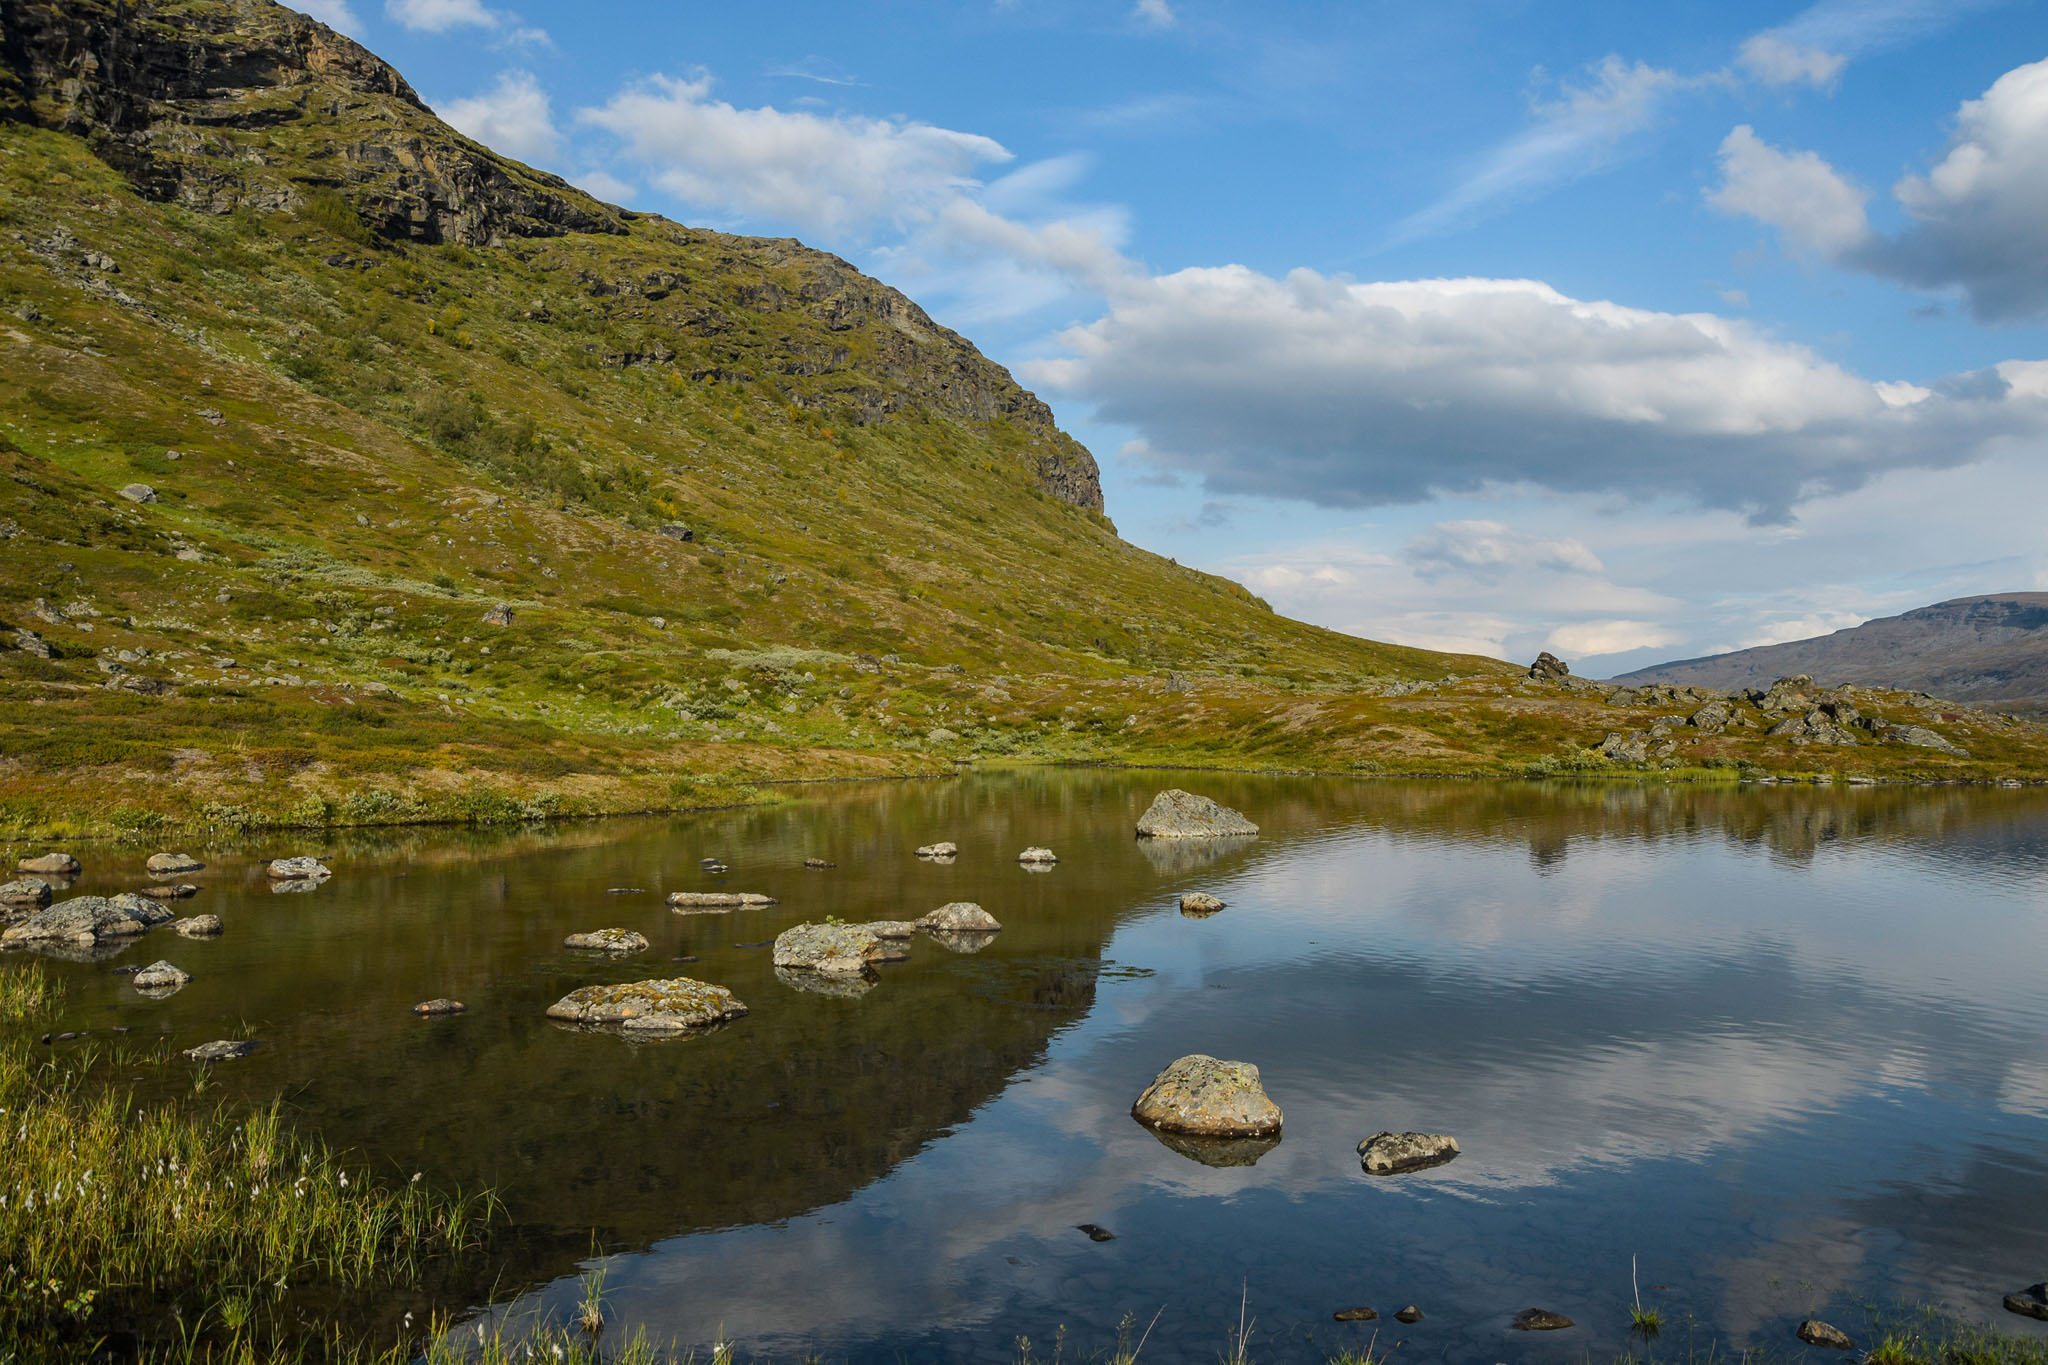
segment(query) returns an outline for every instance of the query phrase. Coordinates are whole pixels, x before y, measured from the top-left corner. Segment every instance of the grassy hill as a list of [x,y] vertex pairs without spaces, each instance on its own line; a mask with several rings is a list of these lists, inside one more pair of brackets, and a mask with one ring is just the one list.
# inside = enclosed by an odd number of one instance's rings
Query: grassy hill
[[[349,40],[267,0],[0,0],[0,735],[0,827],[28,831],[479,819],[695,805],[742,798],[761,780],[939,772],[972,757],[1458,772],[1611,767],[1590,750],[1657,711],[1526,679],[1505,664],[1358,640],[1281,618],[1241,587],[1129,546],[1102,513],[1095,463],[1011,377],[898,293],[799,243],[709,233],[613,207],[474,144],[436,119],[399,75]],[[1987,717],[1954,736],[1972,757],[1864,749],[1862,767],[1949,777],[2041,771],[2041,733]],[[1739,735],[1659,762],[1812,768],[1812,753]]]

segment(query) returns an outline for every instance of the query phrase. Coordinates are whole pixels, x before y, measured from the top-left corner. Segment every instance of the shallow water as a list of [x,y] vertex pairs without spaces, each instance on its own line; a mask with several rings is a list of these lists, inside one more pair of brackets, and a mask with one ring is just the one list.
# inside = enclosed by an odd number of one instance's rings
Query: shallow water
[[[2000,1311],[1999,1296],[2048,1274],[2048,796],[2030,792],[1777,789],[1726,791],[1036,771],[835,789],[789,808],[475,835],[316,836],[211,853],[190,911],[220,914],[226,937],[191,943],[161,930],[109,962],[55,965],[69,985],[64,1024],[189,1045],[247,1029],[264,1049],[210,1073],[217,1094],[259,1100],[282,1094],[301,1121],[395,1175],[498,1188],[518,1226],[498,1273],[523,1310],[567,1310],[597,1246],[614,1316],[687,1344],[728,1337],[775,1358],[1012,1360],[1017,1335],[1103,1347],[1126,1315],[1156,1321],[1147,1358],[1210,1358],[1247,1308],[1260,1360],[1309,1359],[1372,1339],[1429,1360],[1564,1360],[1624,1347],[1633,1257],[1666,1339],[1792,1347],[1791,1326],[1816,1312],[1857,1333],[1866,1301],[1923,1300],[2017,1331],[2044,1330]],[[1129,1118],[1129,1104],[1162,1065],[1190,1051],[1256,1062],[1285,1116],[1284,1139],[1250,1166],[1208,1167],[1169,1148]],[[804,918],[911,918],[954,898],[981,902],[1006,929],[971,956],[922,939],[857,999],[807,993],[776,978],[764,941]],[[551,1025],[543,1009],[576,985],[678,974],[730,986],[752,1013],[710,1035],[645,1043]],[[1130,828],[1156,789],[1177,783],[1218,797],[1263,825],[1261,839],[1227,847],[1140,844]],[[1379,1129],[1453,1132],[1465,1153],[1448,1167],[1387,1179],[1362,1174],[1355,1145]],[[715,888],[768,892],[780,906],[723,915],[673,915],[663,892]],[[336,876],[306,894],[272,894],[259,858],[324,851]],[[195,976],[169,1000],[147,1001],[107,969],[163,956]],[[621,960],[563,951],[565,933],[613,925],[640,930],[654,948]],[[85,892],[139,885],[140,852],[82,850]],[[1570,1314],[1574,1331],[1517,1335],[1507,1319],[1533,1305]],[[1230,903],[1212,919],[1182,918],[1176,897],[1199,888]],[[193,1072],[181,1061],[137,1072],[149,1087],[190,1088]],[[410,1005],[443,994],[468,1003],[466,1015],[419,1021]],[[1026,844],[1049,844],[1063,861],[1041,874],[1013,861]],[[951,867],[917,861],[910,850],[940,838],[962,847]],[[1336,1325],[1333,1310],[1375,1306],[1380,1323]],[[1411,1328],[1389,1319],[1410,1302],[1429,1316]]]

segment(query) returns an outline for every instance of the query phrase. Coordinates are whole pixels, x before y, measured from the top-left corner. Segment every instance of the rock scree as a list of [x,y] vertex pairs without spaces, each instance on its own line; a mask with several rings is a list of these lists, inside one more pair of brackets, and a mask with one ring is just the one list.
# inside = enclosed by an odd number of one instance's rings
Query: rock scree
[[1256,836],[1260,828],[1240,813],[1208,798],[1177,789],[1168,789],[1159,793],[1137,823],[1136,832],[1140,838],[1208,838]]
[[707,1027],[746,1015],[747,1007],[725,988],[684,977],[622,984],[589,986],[571,992],[546,1010],[548,1018],[579,1024],[617,1027],[632,1033],[677,1033]]
[[1443,1165],[1456,1158],[1461,1150],[1455,1137],[1443,1134],[1395,1133],[1383,1131],[1365,1139],[1357,1146],[1362,1166],[1367,1173],[1376,1175],[1395,1174]]
[[1253,1137],[1279,1133],[1282,1126],[1282,1111],[1263,1091],[1258,1068],[1250,1063],[1220,1060],[1200,1053],[1181,1057],[1162,1070],[1133,1106],[1132,1117],[1145,1126],[1170,1132],[1213,1137]]

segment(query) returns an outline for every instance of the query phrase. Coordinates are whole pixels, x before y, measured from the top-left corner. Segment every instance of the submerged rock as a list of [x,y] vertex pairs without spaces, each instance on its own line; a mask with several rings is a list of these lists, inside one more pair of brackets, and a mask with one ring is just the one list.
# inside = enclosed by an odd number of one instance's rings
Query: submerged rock
[[1358,1150],[1364,1170],[1371,1174],[1391,1174],[1434,1167],[1448,1163],[1460,1154],[1459,1144],[1453,1136],[1439,1134],[1379,1132],[1361,1142]]
[[0,946],[24,946],[42,944],[92,945],[106,940],[130,938],[146,932],[150,924],[107,898],[86,896],[74,898],[40,910],[0,933]]
[[1159,793],[1137,823],[1136,832],[1140,838],[1197,838],[1254,836],[1259,833],[1258,827],[1241,814],[1208,798],[1177,789],[1168,789]]
[[77,876],[81,870],[80,862],[68,853],[55,852],[35,857],[22,859],[17,864],[16,871],[21,873],[66,876]]
[[2048,1282],[2036,1284],[2020,1292],[2004,1296],[2003,1305],[2008,1312],[2048,1322]]
[[1202,1054],[1193,1054],[1176,1060],[1160,1073],[1133,1106],[1132,1116],[1144,1125],[1163,1131],[1213,1137],[1252,1137],[1278,1134],[1282,1125],[1282,1112],[1263,1091],[1258,1068],[1253,1064],[1221,1060]]
[[920,847],[916,851],[916,857],[923,859],[952,859],[958,854],[957,844],[949,841]]
[[1812,1345],[1835,1350],[1853,1350],[1854,1343],[1848,1335],[1832,1325],[1816,1319],[1808,1319],[1799,1324],[1795,1333],[1798,1339]]
[[1567,1329],[1576,1325],[1573,1320],[1561,1314],[1538,1308],[1529,1308],[1516,1315],[1510,1324],[1513,1329],[1521,1331],[1550,1331]]
[[997,933],[1003,928],[993,915],[977,904],[969,902],[953,902],[942,906],[917,920],[917,926],[923,929],[959,933]]
[[184,853],[160,852],[149,857],[145,863],[146,871],[155,876],[173,875],[201,871],[206,865]]
[[1203,918],[1217,913],[1226,908],[1226,903],[1212,894],[1200,892],[1192,892],[1182,895],[1179,904],[1180,913],[1184,916],[1195,918]]
[[272,880],[285,881],[323,880],[331,876],[331,871],[315,857],[300,856],[274,860],[268,864],[267,873]]
[[210,914],[205,914],[176,920],[171,926],[174,931],[187,938],[208,938],[221,936],[223,929],[222,922],[218,916]]
[[1379,1315],[1375,1309],[1368,1307],[1356,1307],[1336,1311],[1333,1315],[1333,1320],[1340,1322],[1376,1321]]
[[1116,1235],[1104,1227],[1091,1223],[1084,1223],[1076,1226],[1076,1230],[1082,1231],[1092,1242],[1101,1243],[1116,1240]]
[[160,960],[145,967],[134,975],[131,982],[138,990],[149,992],[171,993],[189,983],[190,975],[166,960]]
[[14,909],[46,907],[53,900],[53,890],[50,883],[39,878],[24,878],[0,884],[0,906]]
[[1394,1314],[1394,1318],[1399,1322],[1405,1325],[1411,1325],[1424,1319],[1425,1315],[1416,1305],[1408,1305]]
[[579,1024],[614,1026],[633,1033],[676,1033],[710,1026],[747,1014],[747,1008],[728,989],[685,978],[586,987],[572,992],[546,1010],[547,1017]]
[[806,870],[819,870],[836,868],[836,863],[822,858],[811,857],[805,859],[803,865]]
[[778,935],[773,944],[773,965],[779,968],[799,969],[832,974],[858,975],[872,962],[885,960],[889,955],[878,936],[864,925],[807,923],[794,926]]
[[252,1040],[216,1040],[185,1050],[183,1055],[193,1060],[208,1063],[245,1057],[257,1050],[262,1044]]
[[649,940],[637,932],[615,927],[593,931],[573,933],[564,938],[564,946],[571,949],[591,950],[622,954],[646,950],[650,945]]
[[756,893],[710,892],[673,892],[667,898],[667,904],[678,912],[725,912],[737,909],[771,906],[779,903],[775,898]]
[[1034,846],[1025,849],[1018,856],[1018,863],[1044,867],[1058,863],[1059,859],[1049,848]]
[[446,1016],[466,1012],[466,1005],[462,1002],[449,998],[436,998],[415,1005],[411,1011],[416,1015],[424,1017]]

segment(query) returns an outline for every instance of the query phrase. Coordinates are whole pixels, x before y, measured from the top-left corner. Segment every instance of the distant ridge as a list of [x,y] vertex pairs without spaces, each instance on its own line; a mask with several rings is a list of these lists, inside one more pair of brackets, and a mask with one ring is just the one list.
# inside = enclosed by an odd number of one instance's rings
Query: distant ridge
[[1726,690],[1767,685],[1778,677],[1807,673],[1824,685],[1855,684],[1926,692],[1997,710],[2048,711],[2048,592],[2019,592],[1953,599],[1819,637],[1705,657],[1668,662],[1622,675],[1616,681],[1697,685]]

